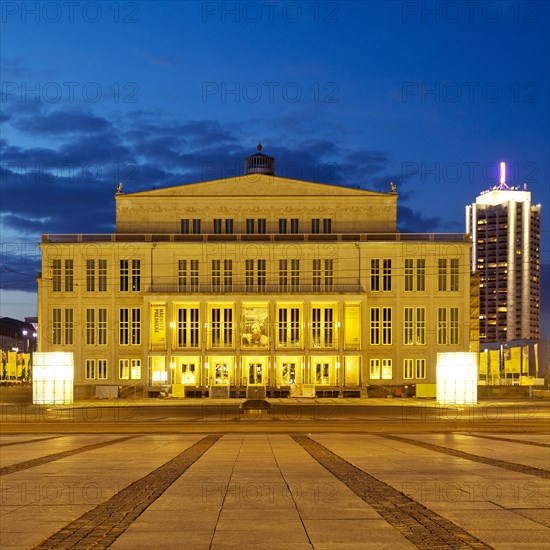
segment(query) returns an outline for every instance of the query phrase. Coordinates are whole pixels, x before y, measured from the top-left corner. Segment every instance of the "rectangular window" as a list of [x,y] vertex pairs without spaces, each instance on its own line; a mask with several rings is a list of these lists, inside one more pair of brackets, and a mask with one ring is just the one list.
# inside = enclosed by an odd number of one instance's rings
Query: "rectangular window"
[[300,260],[295,259],[291,260],[290,282],[291,288],[290,290],[295,292],[299,291],[300,281]]
[[66,345],[74,345],[74,310],[71,308],[64,310],[64,335]]
[[211,313],[211,347],[233,347],[233,312],[232,308],[212,308]]
[[371,358],[370,361],[370,379],[380,379],[380,359],[375,358]]
[[221,260],[217,259],[212,260],[211,280],[213,291],[220,291],[221,287]]
[[438,259],[438,291],[447,291],[447,259]]
[[95,292],[95,260],[89,258],[86,262],[86,291],[91,292]]
[[392,345],[392,307],[382,307],[382,345]]
[[450,291],[459,291],[459,259],[450,259]]
[[188,219],[181,219],[181,234],[189,234],[190,232],[190,220]]
[[98,379],[107,379],[107,360],[103,359],[99,359],[97,362],[98,368]]
[[98,328],[97,343],[100,345],[107,345],[107,308],[98,308]]
[[450,308],[449,311],[450,326],[449,335],[449,344],[459,344],[459,320],[458,316],[459,312],[458,308]]
[[317,291],[321,289],[321,259],[314,259],[312,269],[312,277],[313,289]]
[[413,379],[415,374],[414,369],[414,359],[404,359],[403,362],[403,378],[406,379]]
[[423,359],[416,359],[415,361],[415,365],[416,369],[415,376],[418,379],[425,379],[426,377],[426,360],[422,358]]
[[439,345],[443,345],[447,344],[447,308],[438,308],[437,325],[437,342]]
[[371,259],[371,286],[370,291],[380,291],[380,259]]
[[226,219],[225,222],[225,233],[228,234],[233,234],[234,224],[234,220],[232,219]]
[[232,260],[224,260],[224,273],[223,277],[224,285],[224,291],[228,292],[232,291],[233,277],[233,271]]
[[52,267],[51,272],[52,270],[51,278],[52,276],[52,290],[55,292],[61,292],[61,259],[56,259],[52,261]]
[[95,310],[90,308],[86,309],[86,345],[94,345],[95,343],[96,330],[95,321]]
[[107,292],[107,259],[98,259],[98,292]]
[[404,345],[410,345],[414,344],[414,308],[410,307],[405,307],[404,311],[403,330],[404,328],[403,341]]
[[392,359],[382,359],[382,367],[381,369],[382,379],[392,379]]
[[335,343],[334,322],[334,310],[332,307],[326,308],[320,308],[316,307],[312,309],[312,334],[312,347],[332,348]]
[[323,220],[323,233],[328,234],[332,233],[332,221],[330,218],[326,218],[324,219]]
[[380,345],[380,307],[372,307],[370,310],[370,341],[371,345]]
[[404,289],[406,292],[410,292],[414,290],[413,281],[414,270],[413,267],[413,259],[405,259],[404,283]]
[[299,220],[294,218],[290,220],[290,233],[293,234],[298,234],[299,232]]
[[416,310],[416,344],[421,345],[426,345],[426,307],[417,307]]
[[190,291],[199,291],[199,260],[195,259],[191,259],[189,263],[190,264],[189,271],[189,275]]
[[119,312],[119,345],[129,345],[129,308],[121,308]]
[[178,292],[185,292],[187,289],[188,280],[187,267],[187,260],[178,260]]
[[279,259],[279,291],[286,291],[288,286],[288,260],[284,259]]
[[57,308],[54,308],[52,314],[52,342],[54,345],[58,345],[62,344],[62,326],[61,309]]
[[199,347],[199,308],[178,308],[177,315],[178,320],[177,331],[177,335],[178,347],[183,348],[195,348]]
[[216,234],[221,234],[222,232],[222,219],[214,219],[213,222],[213,233]]
[[312,219],[311,222],[311,233],[314,234],[319,234],[320,232],[320,219]]
[[193,219],[192,222],[193,234],[200,234],[201,232],[201,220],[199,219]]
[[279,219],[279,234],[286,234],[287,232],[287,220],[285,219]]
[[132,345],[141,345],[141,308],[132,308],[132,316],[131,337],[131,341]]
[[258,234],[266,234],[266,219],[258,219],[257,222],[257,230]]
[[120,359],[119,362],[119,379],[129,379],[130,370],[129,367],[129,359]]
[[324,262],[324,270],[325,268],[324,278],[325,290],[330,291],[333,289],[333,282],[334,264],[332,259],[326,259]]
[[254,234],[255,230],[255,220],[253,219],[246,219],[246,234]]
[[282,308],[284,307],[278,309],[278,346],[284,348],[296,348],[300,347],[300,308],[294,307]]
[[96,363],[94,359],[87,359],[85,364],[86,366],[85,378],[88,379],[95,379],[96,375]]
[[129,260],[120,260],[120,284],[119,288],[121,292],[127,292],[129,288]]
[[391,259],[383,259],[383,291],[391,291],[392,287],[392,268]]
[[254,290],[254,260],[248,259],[245,262],[245,289],[248,293]]
[[417,269],[417,291],[426,291],[426,259],[417,259],[416,263]]
[[65,262],[65,291],[72,292],[74,284],[74,261],[71,259],[67,259]]
[[132,292],[139,292],[140,290],[141,268],[140,264],[140,260],[132,260]]
[[257,262],[257,283],[259,291],[265,291],[266,287],[266,259],[258,259]]
[[139,359],[132,359],[131,362],[131,368],[130,373],[131,379],[137,380],[141,379],[141,360]]

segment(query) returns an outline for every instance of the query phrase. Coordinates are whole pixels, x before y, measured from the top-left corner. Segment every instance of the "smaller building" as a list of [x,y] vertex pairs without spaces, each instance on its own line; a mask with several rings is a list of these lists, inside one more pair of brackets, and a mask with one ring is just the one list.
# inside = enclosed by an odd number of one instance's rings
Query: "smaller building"
[[4,383],[26,381],[31,378],[32,368],[32,354],[37,350],[37,331],[33,324],[6,317],[0,318],[0,343],[1,363],[0,380]]

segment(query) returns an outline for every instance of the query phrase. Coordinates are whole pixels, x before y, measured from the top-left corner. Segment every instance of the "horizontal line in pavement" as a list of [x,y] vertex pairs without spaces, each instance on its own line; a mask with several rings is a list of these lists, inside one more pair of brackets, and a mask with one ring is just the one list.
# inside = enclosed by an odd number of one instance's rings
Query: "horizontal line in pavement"
[[474,437],[495,440],[503,441],[521,444],[528,445],[550,448],[550,444],[525,440],[521,440],[509,438],[479,434],[467,433],[463,433],[460,435],[465,435],[470,437]]
[[5,447],[9,446],[25,444],[39,442],[58,438],[64,436],[57,435],[59,436],[54,436],[38,438],[22,441],[9,442],[5,443],[0,443],[0,447]]

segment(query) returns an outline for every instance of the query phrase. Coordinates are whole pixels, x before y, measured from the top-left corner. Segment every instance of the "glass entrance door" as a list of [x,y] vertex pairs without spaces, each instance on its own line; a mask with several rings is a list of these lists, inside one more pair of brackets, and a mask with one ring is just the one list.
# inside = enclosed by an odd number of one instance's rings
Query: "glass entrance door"
[[248,362],[248,385],[265,385],[264,372],[264,364],[257,362],[258,363]]

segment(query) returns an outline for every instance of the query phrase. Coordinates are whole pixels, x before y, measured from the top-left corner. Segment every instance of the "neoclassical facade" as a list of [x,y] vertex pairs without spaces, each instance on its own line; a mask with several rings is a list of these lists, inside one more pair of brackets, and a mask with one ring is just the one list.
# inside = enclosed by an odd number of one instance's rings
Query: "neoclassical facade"
[[384,193],[275,177],[273,158],[260,153],[247,158],[244,176],[128,194],[119,191],[116,196],[116,230],[114,234],[43,235],[41,246],[43,262],[39,285],[40,351],[73,351],[75,362],[75,395],[93,396],[97,386],[121,387],[121,395],[136,388],[153,397],[161,387],[170,388],[173,396],[365,396],[367,387],[435,384],[436,353],[440,351],[468,351],[470,342],[470,242],[465,234],[406,234],[396,231],[397,193]]

